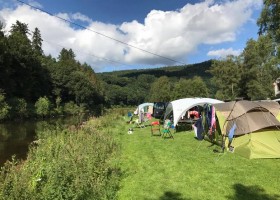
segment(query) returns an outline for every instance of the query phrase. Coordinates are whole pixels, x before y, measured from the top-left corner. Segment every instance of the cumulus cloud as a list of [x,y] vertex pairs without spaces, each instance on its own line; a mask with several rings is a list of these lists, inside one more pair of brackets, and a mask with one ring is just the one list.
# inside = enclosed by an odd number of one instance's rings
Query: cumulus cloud
[[218,58],[225,58],[229,55],[237,56],[241,54],[242,50],[241,49],[235,50],[232,48],[224,49],[224,48],[222,49],[209,51],[207,54],[207,56],[210,56]]
[[92,21],[90,18],[80,13],[75,13],[71,15],[71,18],[74,20],[78,20],[84,22],[91,23]]
[[[188,55],[197,50],[198,46],[202,44],[211,45],[220,44],[224,42],[232,42],[236,40],[239,29],[246,23],[250,21],[253,10],[259,8],[263,0],[247,0],[221,1],[219,4],[209,0],[195,4],[187,4],[181,9],[174,11],[168,11],[152,10],[146,17],[143,24],[137,21],[125,22],[119,25],[109,24],[93,21],[89,17],[79,13],[58,13],[57,16],[70,20],[79,20],[87,23],[86,29],[82,29],[60,19],[29,7],[25,5],[20,5],[13,9],[4,9],[0,10],[0,17],[5,20],[6,28],[8,31],[11,25],[17,20],[28,24],[31,31],[37,26],[41,32],[43,40],[43,49],[46,54],[50,54],[56,57],[60,51],[61,47],[72,48],[81,62],[86,62],[94,66],[96,71],[101,71],[105,65],[113,65],[101,59],[104,58],[129,65],[167,65],[178,64],[162,57],[166,57],[183,62],[186,62]],[[214,51],[208,53],[210,56],[216,53]],[[153,54],[146,53],[151,51]],[[116,41],[116,40],[124,42],[122,43]],[[152,54],[163,56],[160,57]],[[122,44],[126,43],[130,45]]]

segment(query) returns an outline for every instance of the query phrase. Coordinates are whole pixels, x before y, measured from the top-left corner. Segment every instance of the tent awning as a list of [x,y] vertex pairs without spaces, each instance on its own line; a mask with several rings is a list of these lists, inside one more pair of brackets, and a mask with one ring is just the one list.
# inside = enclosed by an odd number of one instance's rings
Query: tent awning
[[202,106],[205,104],[213,104],[222,103],[224,102],[216,99],[206,98],[183,98],[185,99],[180,99],[170,102],[167,107],[164,117],[165,120],[170,114],[173,110],[173,125],[176,126],[181,117],[190,109],[195,106]]

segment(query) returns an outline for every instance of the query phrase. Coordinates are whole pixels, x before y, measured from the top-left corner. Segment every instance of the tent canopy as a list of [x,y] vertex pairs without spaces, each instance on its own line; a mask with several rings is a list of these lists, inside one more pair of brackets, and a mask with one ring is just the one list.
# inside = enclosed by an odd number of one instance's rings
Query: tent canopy
[[164,117],[165,120],[171,113],[173,110],[173,125],[176,126],[181,117],[190,109],[195,106],[202,106],[206,104],[213,104],[222,103],[224,102],[216,99],[206,98],[183,98],[185,99],[181,99],[170,102],[167,107],[166,110]]

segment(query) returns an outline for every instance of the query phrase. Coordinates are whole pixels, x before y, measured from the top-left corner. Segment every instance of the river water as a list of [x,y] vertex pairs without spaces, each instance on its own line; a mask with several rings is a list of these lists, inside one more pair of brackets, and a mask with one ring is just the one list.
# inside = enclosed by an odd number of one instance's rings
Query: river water
[[86,117],[84,116],[69,117],[65,118],[61,118],[41,120],[31,120],[15,122],[6,122],[0,123],[0,166],[2,166],[6,161],[11,159],[14,154],[18,159],[25,159],[27,156],[29,144],[35,140],[36,140],[36,136],[37,132],[49,129],[62,128],[66,128],[72,125],[77,125],[84,121]]

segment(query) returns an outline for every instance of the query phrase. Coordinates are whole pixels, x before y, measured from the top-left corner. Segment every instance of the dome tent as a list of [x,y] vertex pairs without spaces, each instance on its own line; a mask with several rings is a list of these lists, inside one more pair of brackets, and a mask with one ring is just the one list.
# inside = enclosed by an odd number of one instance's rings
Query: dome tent
[[220,131],[225,139],[225,147],[231,149],[235,153],[250,159],[257,158],[280,158],[280,122],[276,119],[279,116],[280,106],[277,102],[264,102],[242,101],[233,102],[235,101],[214,105],[216,111],[217,125],[219,126],[215,131]]

